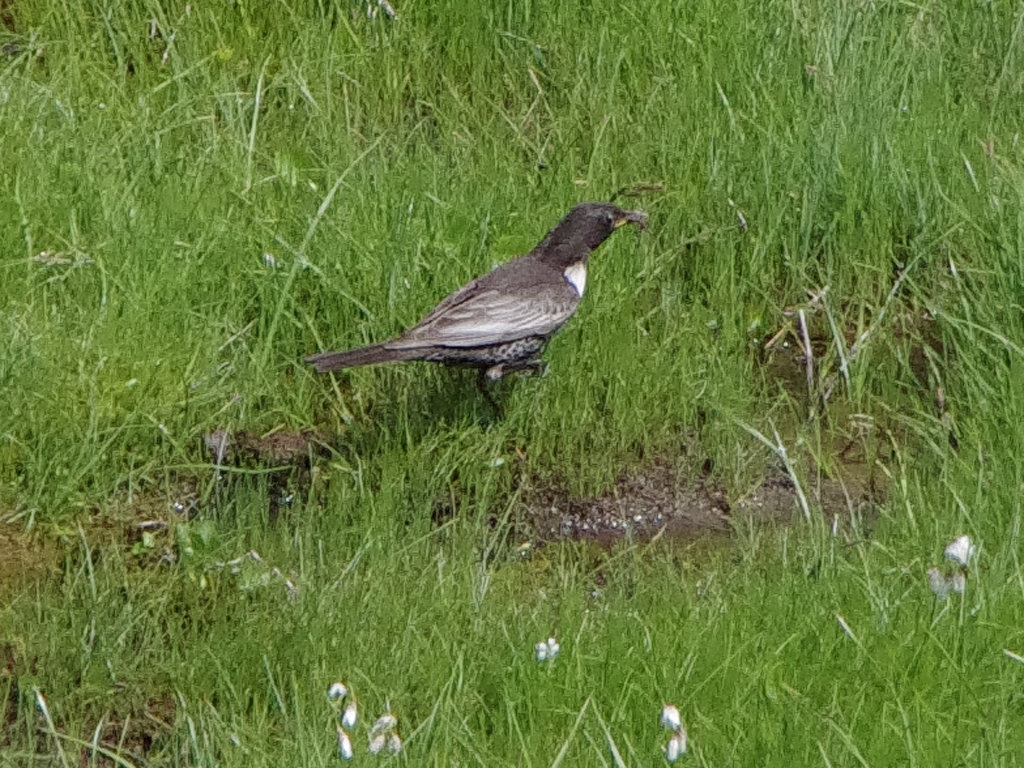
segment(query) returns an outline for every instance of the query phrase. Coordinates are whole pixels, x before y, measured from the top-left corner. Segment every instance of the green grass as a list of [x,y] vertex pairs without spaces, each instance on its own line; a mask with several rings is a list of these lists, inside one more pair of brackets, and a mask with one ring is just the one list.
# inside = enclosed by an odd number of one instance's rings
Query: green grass
[[[337,760],[327,686],[339,677],[355,688],[367,719],[393,706],[413,765],[615,765],[610,740],[626,765],[656,765],[665,735],[655,726],[662,702],[677,702],[693,738],[687,761],[710,765],[1022,765],[1022,668],[1001,651],[1024,653],[1020,527],[1024,461],[1024,142],[1024,13],[1018,3],[779,3],[396,3],[399,19],[368,18],[358,3],[70,3],[13,1],[1,30],[0,132],[0,516],[11,535],[62,552],[53,577],[4,591],[0,604],[0,683],[0,765],[73,765],[101,722],[104,748],[140,765],[140,732],[153,733],[146,765],[322,765]],[[594,256],[585,302],[547,351],[551,375],[502,385],[505,418],[493,420],[467,375],[421,365],[359,370],[329,380],[300,364],[308,352],[375,341],[401,330],[465,280],[531,247],[574,204],[647,182],[665,186],[627,203],[650,211],[647,233],[618,233]],[[722,547],[625,542],[609,551],[554,544],[521,561],[509,529],[521,474],[591,495],[657,456],[696,476],[706,463],[734,497],[752,489],[776,461],[739,423],[782,435],[805,486],[843,466],[836,445],[861,441],[889,491],[877,522],[851,542],[834,538],[812,498],[812,523],[783,530],[748,528]],[[201,440],[211,430],[309,428],[327,433],[332,450],[281,520],[268,524],[265,476],[232,472],[219,482]],[[824,343],[810,397],[758,364],[760,346],[793,318],[789,308],[806,310]],[[936,605],[924,573],[962,531],[983,546],[964,598]],[[199,517],[133,549],[116,530],[126,519],[163,516],[193,487],[201,498]],[[845,348],[871,330],[825,404],[840,359],[829,313]],[[564,650],[550,667],[535,663],[532,644],[554,633]],[[34,686],[45,695],[64,753],[35,707]],[[959,449],[933,403],[942,388]],[[266,562],[216,567],[254,548]],[[455,514],[439,527],[430,511],[445,502]],[[292,601],[273,566],[299,585]]]

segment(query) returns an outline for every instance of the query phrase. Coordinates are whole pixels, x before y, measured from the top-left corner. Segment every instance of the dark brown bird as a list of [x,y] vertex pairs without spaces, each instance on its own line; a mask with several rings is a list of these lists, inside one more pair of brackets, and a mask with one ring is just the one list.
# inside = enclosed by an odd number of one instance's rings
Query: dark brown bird
[[539,358],[549,340],[574,313],[584,293],[589,255],[619,227],[630,222],[646,228],[646,213],[622,210],[611,204],[586,203],[575,206],[532,252],[499,266],[448,296],[416,325],[393,339],[361,348],[317,354],[304,358],[320,372],[381,363],[417,360],[478,369],[481,391],[486,381],[495,381],[514,371],[540,371],[544,365]]

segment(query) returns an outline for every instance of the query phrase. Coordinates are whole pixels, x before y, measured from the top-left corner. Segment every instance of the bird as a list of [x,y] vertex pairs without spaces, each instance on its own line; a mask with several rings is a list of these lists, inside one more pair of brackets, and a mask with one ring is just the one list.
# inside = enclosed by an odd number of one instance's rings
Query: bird
[[545,369],[541,356],[549,340],[573,316],[585,292],[589,255],[620,227],[632,223],[645,230],[648,217],[643,211],[622,210],[610,203],[580,203],[574,207],[531,252],[499,265],[446,297],[418,323],[392,339],[359,348],[310,355],[303,359],[319,373],[369,365],[406,361],[424,361],[477,370],[479,391],[493,404],[486,385],[514,372],[542,373]]

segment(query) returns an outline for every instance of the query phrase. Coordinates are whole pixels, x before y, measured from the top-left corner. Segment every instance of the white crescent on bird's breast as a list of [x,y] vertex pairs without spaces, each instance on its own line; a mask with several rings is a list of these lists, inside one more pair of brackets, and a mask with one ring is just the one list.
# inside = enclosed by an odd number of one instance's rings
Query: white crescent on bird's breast
[[585,289],[587,274],[586,264],[579,262],[566,268],[563,273],[566,281],[573,287],[578,296],[582,298]]

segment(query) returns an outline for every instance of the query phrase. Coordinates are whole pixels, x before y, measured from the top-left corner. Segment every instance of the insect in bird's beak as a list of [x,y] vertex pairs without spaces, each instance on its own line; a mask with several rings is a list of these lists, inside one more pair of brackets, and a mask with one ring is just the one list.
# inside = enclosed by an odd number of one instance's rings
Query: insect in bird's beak
[[615,230],[626,224],[632,223],[636,224],[642,229],[646,229],[648,218],[646,213],[642,211],[620,211],[614,222]]

